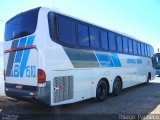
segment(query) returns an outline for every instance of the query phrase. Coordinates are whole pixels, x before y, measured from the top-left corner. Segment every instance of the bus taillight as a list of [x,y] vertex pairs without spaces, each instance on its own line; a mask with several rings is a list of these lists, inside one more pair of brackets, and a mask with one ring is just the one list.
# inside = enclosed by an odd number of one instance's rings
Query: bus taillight
[[44,87],[46,82],[46,75],[44,71],[45,70],[39,69],[38,70],[38,86],[40,87]]

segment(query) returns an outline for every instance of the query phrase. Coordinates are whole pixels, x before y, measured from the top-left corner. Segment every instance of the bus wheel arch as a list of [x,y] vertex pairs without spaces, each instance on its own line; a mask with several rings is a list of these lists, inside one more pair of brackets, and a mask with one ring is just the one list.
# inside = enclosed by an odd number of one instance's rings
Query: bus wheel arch
[[123,88],[123,82],[121,77],[120,76],[116,76],[114,80],[112,89],[112,93],[114,96],[118,96],[121,92]]
[[109,85],[109,83],[107,79],[105,78],[101,78],[98,82],[96,88],[96,101],[100,102],[104,101],[109,94],[109,88],[110,90]]

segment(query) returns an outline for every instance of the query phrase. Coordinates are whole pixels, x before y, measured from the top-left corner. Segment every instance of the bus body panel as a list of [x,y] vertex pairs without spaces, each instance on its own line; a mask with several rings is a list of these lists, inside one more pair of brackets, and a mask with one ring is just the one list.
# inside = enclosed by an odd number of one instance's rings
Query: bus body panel
[[[4,59],[5,61],[9,61],[11,62],[6,62],[9,64],[5,64],[5,71],[6,69],[5,75],[6,73],[5,81],[6,83],[21,84],[26,85],[37,86],[38,82],[37,84],[37,50],[35,48],[33,49],[20,50],[9,52],[4,54]],[[34,58],[34,59],[31,58],[35,57]]]
[[[131,87],[131,86],[146,82],[148,73],[152,73],[151,74],[153,78],[154,74],[152,71],[152,62],[150,58],[143,57],[139,56],[126,55],[122,54],[105,52],[86,50],[79,49],[77,50],[72,48],[64,47],[63,46],[64,51],[62,55],[66,55],[68,56],[67,61],[70,61],[74,68],[70,67],[66,68],[62,70],[61,65],[59,66],[54,66],[54,68],[51,72],[47,71],[49,77],[47,78],[52,81],[51,84],[51,104],[53,105],[57,105],[71,103],[86,99],[93,97],[96,97],[96,91],[97,85],[100,79],[105,78],[108,80],[110,87],[110,93],[112,92],[112,88],[114,80],[117,76],[121,77],[123,81],[123,88]],[[64,90],[58,88],[55,90],[53,86],[57,83],[54,83],[55,79],[55,77],[60,77],[60,80],[62,80],[62,77],[73,76],[73,90],[74,92],[73,97],[67,100],[56,102],[53,100],[57,97],[55,97],[55,91],[57,91],[61,92]],[[47,61],[49,61],[53,60],[52,63],[53,65],[58,63],[57,62],[55,56],[49,55],[48,54]],[[83,54],[90,54],[88,55],[89,57],[92,53],[95,57],[89,61],[88,62],[88,58]],[[50,51],[54,51],[59,45],[55,44],[55,46],[50,47]],[[75,57],[80,55],[81,52],[81,58]],[[104,59],[101,58],[103,55]],[[82,60],[85,58],[84,62]],[[88,90],[86,89],[87,87],[88,85]],[[106,58],[109,57],[110,59]],[[95,62],[96,60],[97,64]],[[55,86],[58,87],[60,86]]]
[[[89,69],[81,69],[77,70],[67,70],[51,71],[47,73],[49,74],[51,81],[51,104],[54,105],[70,103],[75,102],[86,99],[91,98],[91,70]],[[79,75],[80,74],[82,75]],[[54,76],[51,76],[52,75]]]
[[[45,71],[45,58],[46,36],[48,35],[40,33],[42,30],[47,31],[48,27],[44,24],[41,23],[44,22],[46,23],[45,18],[44,20],[38,19],[42,17],[44,17],[43,16],[45,12],[41,9],[40,8],[37,22],[37,26],[38,26],[33,34],[15,39],[7,41],[5,41],[4,46],[4,56],[5,76],[5,92],[8,97],[10,97],[18,99],[27,101],[32,102],[42,103],[47,105],[50,106],[50,81],[47,79],[44,87],[38,87],[38,69],[41,69]],[[13,62],[10,61],[13,61],[14,66],[16,66],[14,70],[14,76],[9,76],[9,78],[6,74],[7,65]],[[21,65],[16,65],[15,60],[15,59],[11,57],[14,60],[9,60],[9,54],[12,53],[12,55],[10,56],[17,56],[17,58],[20,64],[22,63],[23,73],[23,77],[21,77],[21,68],[18,67]],[[24,59],[25,62],[22,62],[22,59]],[[38,41],[43,41],[42,43]],[[13,50],[16,49],[18,50]]]

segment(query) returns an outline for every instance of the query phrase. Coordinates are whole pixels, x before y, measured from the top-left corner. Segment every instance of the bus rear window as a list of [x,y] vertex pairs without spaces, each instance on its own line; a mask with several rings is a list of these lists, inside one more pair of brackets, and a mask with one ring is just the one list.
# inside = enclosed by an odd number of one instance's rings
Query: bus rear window
[[5,28],[5,36],[4,34],[5,41],[7,41],[18,38],[26,36],[31,34],[34,33],[37,25],[37,21],[38,17],[39,8],[35,8],[37,9],[33,9],[20,14],[21,15],[18,15],[14,17],[6,23]]

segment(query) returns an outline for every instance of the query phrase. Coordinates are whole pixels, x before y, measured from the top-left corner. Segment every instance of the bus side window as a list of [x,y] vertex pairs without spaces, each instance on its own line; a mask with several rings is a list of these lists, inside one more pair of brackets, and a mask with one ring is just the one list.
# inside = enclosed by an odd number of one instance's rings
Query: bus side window
[[131,39],[128,39],[129,43],[129,53],[133,53],[133,47],[132,43],[133,43]]
[[137,54],[137,41],[133,41],[133,53],[136,54]]
[[109,38],[109,48],[111,51],[115,51],[116,49],[115,35],[113,32],[109,32],[108,34]]
[[123,37],[123,51],[124,53],[128,53],[128,39],[125,37]]
[[122,37],[119,35],[116,36],[117,44],[117,50],[120,52],[122,52],[123,49],[122,44]]
[[138,55],[141,55],[141,47],[139,42],[137,43],[138,51]]
[[147,49],[149,49],[147,44],[146,46],[147,52],[147,56],[151,56],[149,54],[149,50]]
[[145,44],[141,43],[141,50],[143,56],[144,54],[144,45]]
[[145,43],[145,56],[148,56],[147,49],[147,45]]
[[79,45],[83,47],[89,47],[89,39],[88,26],[80,24],[78,24],[78,35],[79,41]]
[[151,58],[153,54],[152,55],[152,50],[151,46],[149,47],[150,53]]
[[52,40],[56,39],[57,41],[58,37],[58,32],[57,21],[57,17],[55,13],[51,12],[49,12],[48,17],[49,28],[50,36],[52,39]]
[[154,51],[153,47],[150,47],[151,52],[151,56],[153,56],[154,52]]
[[92,48],[99,48],[100,43],[99,40],[99,32],[97,28],[95,27],[90,26],[89,28],[90,36],[90,44]]
[[103,31],[101,31],[101,40],[102,46],[101,44],[102,48],[102,49],[107,50],[108,50],[108,39],[107,32]]
[[75,22],[71,19],[66,17],[60,16],[59,17],[59,31],[60,41],[68,45],[75,45],[76,43],[76,35]]

